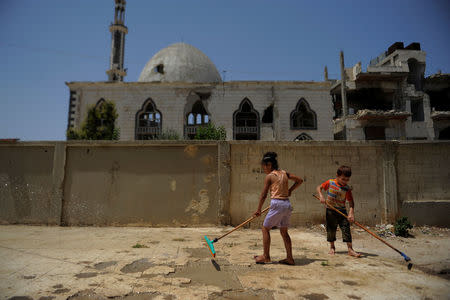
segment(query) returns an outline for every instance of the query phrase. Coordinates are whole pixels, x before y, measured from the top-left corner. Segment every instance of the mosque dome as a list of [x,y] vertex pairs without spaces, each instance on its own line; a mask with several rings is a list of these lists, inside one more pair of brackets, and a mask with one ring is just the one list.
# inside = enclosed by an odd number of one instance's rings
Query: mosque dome
[[143,69],[138,80],[140,82],[184,82],[207,83],[214,83],[222,81],[219,72],[211,60],[202,52],[198,49],[190,45],[183,43],[175,43],[161,50],[150,59]]

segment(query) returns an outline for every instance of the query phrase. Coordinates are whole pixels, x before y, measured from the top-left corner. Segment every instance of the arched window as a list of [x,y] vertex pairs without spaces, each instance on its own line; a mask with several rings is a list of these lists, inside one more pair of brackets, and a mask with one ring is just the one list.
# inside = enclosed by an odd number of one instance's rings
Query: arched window
[[156,108],[156,106],[153,101],[149,97],[144,103],[141,110],[136,113],[136,128],[135,132],[136,140],[147,140],[156,138],[161,132],[162,124],[162,116],[160,112]]
[[301,133],[301,134],[297,136],[294,140],[295,141],[313,140],[312,137],[305,133]]
[[[107,126],[110,124],[108,124],[106,119],[104,119],[105,114],[101,113],[99,113],[100,117],[97,122],[97,126]],[[98,100],[95,106],[95,109],[97,112],[101,112],[102,110],[103,104],[104,106],[106,102],[104,98],[100,98],[102,99]]]
[[235,140],[259,140],[259,136],[260,132],[259,128],[260,124],[259,117],[259,113],[254,109],[252,104],[249,99],[245,98],[239,106],[238,110],[234,112],[233,117],[233,136]]
[[198,127],[203,126],[209,123],[210,119],[209,115],[204,106],[202,101],[198,100],[193,104],[191,112],[188,113],[186,118],[187,123],[185,127],[185,136],[190,139],[192,139],[195,137],[197,130]]
[[105,99],[101,98],[102,99],[98,100],[95,106],[96,109],[102,108],[101,107],[104,103],[105,105],[106,100],[105,102]]
[[295,109],[291,113],[290,117],[291,121],[291,129],[317,129],[317,119],[316,114],[310,107],[307,101],[302,97],[298,102]]

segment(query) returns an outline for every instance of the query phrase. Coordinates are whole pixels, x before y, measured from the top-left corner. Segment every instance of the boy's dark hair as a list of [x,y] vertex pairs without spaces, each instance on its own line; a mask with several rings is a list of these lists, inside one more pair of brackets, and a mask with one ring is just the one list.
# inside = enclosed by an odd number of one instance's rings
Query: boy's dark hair
[[261,163],[266,165],[270,162],[274,170],[278,170],[278,163],[276,157],[277,159],[277,153],[273,152],[268,152],[266,153],[265,153],[262,159]]
[[337,176],[345,175],[343,176],[347,177],[351,177],[352,171],[351,172],[351,167],[343,165],[339,167],[337,171]]

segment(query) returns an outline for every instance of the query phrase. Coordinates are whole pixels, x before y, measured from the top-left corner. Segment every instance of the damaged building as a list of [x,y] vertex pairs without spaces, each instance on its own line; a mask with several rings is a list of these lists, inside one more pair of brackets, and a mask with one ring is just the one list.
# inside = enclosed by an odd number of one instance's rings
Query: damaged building
[[420,43],[412,43],[405,47],[402,42],[396,42],[380,55],[371,61],[365,73],[362,71],[361,62],[350,68],[344,68],[343,56],[341,52],[341,66],[342,80],[335,82],[331,88],[331,92],[334,114],[333,120],[334,124],[333,132],[335,140],[422,140],[449,139],[450,113],[450,79],[449,74],[437,74],[424,78],[426,63],[426,53],[422,51]]
[[80,129],[90,106],[100,106],[105,100],[114,102],[118,113],[117,125],[120,129],[120,140],[141,140],[154,139],[166,132],[176,132],[181,138],[192,139],[196,134],[198,128],[212,122],[217,126],[224,126],[227,140],[284,140],[288,141],[313,139],[318,140],[332,140],[332,110],[329,91],[331,83],[327,81],[319,82],[307,81],[223,81],[214,63],[198,49],[185,43],[176,43],[163,49],[154,55],[145,66],[136,82],[123,82],[127,72],[124,66],[124,50],[125,36],[128,30],[124,22],[125,0],[115,0],[115,11],[114,22],[110,27],[112,38],[110,66],[108,72],[108,81],[100,82],[72,82],[66,83],[70,90],[68,128]]
[[128,72],[124,66],[125,39],[128,29],[125,25],[125,0],[115,0],[115,10],[114,21],[109,28],[111,33],[111,50],[107,81],[66,83],[70,91],[68,119],[68,129],[80,129],[91,106],[100,107],[104,101],[113,101],[119,114],[115,124],[120,130],[120,140],[141,140],[156,139],[169,133],[175,133],[182,139],[193,139],[200,127],[211,123],[226,128],[226,140],[264,140],[268,141],[333,140],[399,140],[412,139],[421,140],[448,139],[450,119],[449,96],[449,75],[439,74],[424,78],[426,62],[425,52],[421,50],[419,43],[413,43],[404,48],[403,43],[395,43],[385,52],[370,62],[366,72],[362,71],[361,62],[350,68],[344,68],[343,54],[341,60],[341,81],[329,80],[326,68],[324,80],[320,82],[308,81],[223,81],[214,63],[202,52],[193,46],[183,43],[173,44],[154,54],[144,67],[137,81],[123,82]]

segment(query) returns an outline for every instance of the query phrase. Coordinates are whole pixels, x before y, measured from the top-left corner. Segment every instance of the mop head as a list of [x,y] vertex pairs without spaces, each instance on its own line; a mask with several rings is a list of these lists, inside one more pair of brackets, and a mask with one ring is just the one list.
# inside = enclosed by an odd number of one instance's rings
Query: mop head
[[210,251],[213,257],[217,256],[216,255],[215,249],[214,248],[213,241],[209,240],[207,236],[205,235],[204,237],[206,241],[208,248]]

